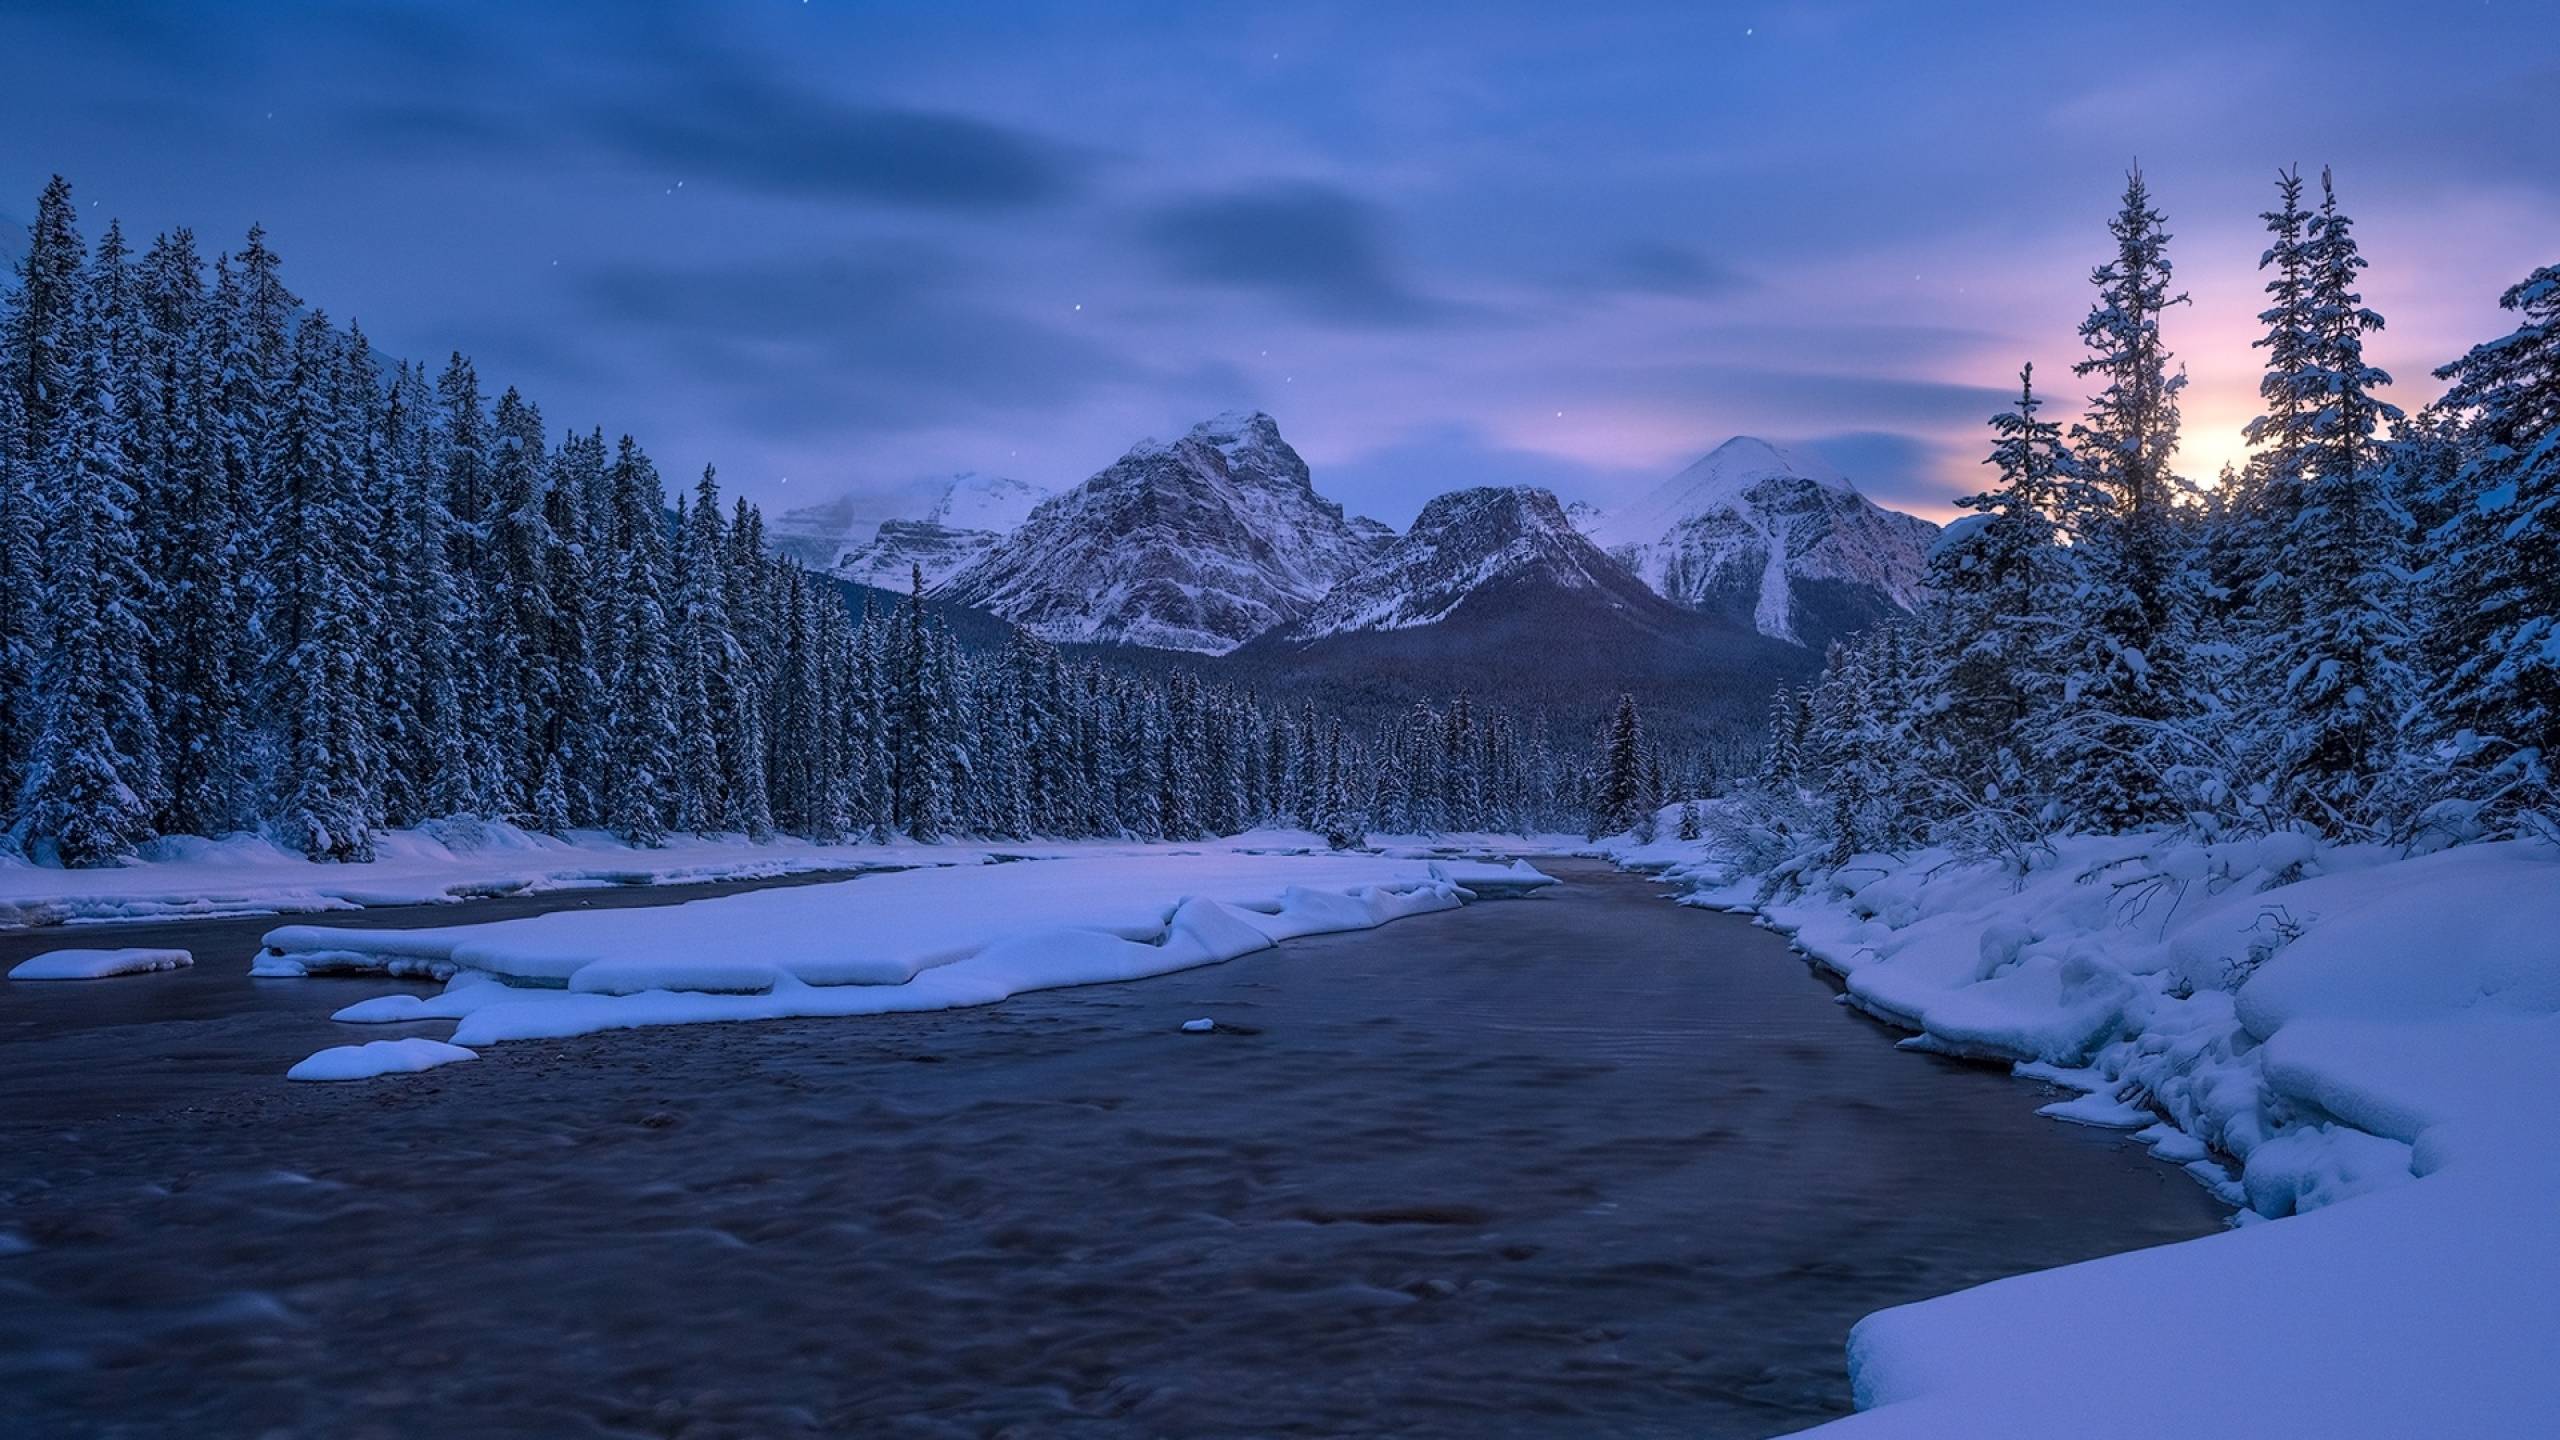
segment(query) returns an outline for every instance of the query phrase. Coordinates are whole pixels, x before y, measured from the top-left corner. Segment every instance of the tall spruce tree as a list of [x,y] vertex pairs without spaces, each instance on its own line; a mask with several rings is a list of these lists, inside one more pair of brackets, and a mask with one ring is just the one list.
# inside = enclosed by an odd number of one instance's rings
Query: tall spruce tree
[[2382,316],[2365,307],[2355,287],[2364,262],[2324,169],[2323,201],[2305,242],[2307,343],[2300,364],[2302,398],[2313,405],[2300,449],[2301,497],[2289,520],[2286,548],[2298,577],[2298,605],[2273,637],[2284,675],[2275,754],[2294,808],[2332,835],[2351,835],[2378,818],[2376,784],[2391,766],[2401,708],[2412,687],[2402,616],[2400,530],[2386,485],[2376,431],[2400,412],[2373,394],[2390,376],[2364,361],[2362,337],[2383,327]]
[[363,706],[363,614],[359,589],[367,534],[356,494],[352,428],[341,404],[342,343],[322,312],[306,313],[297,331],[279,411],[271,474],[274,491],[265,568],[270,577],[269,606],[262,632],[273,647],[270,714],[279,731],[274,748],[280,765],[277,783],[284,830],[311,859],[369,861],[373,848],[369,721]]
[[2080,477],[2063,508],[2080,574],[2073,606],[2074,637],[2055,725],[2042,741],[2062,768],[2062,791],[2073,798],[2084,824],[2117,830],[2164,818],[2174,807],[2163,782],[2162,723],[2182,713],[2185,592],[2170,459],[2177,443],[2183,373],[2174,372],[2159,328],[2162,312],[2188,297],[2170,290],[2169,236],[2138,168],[2129,173],[2120,209],[2109,225],[2117,253],[2091,273],[2099,297],[2078,331],[2089,352],[2074,373],[2098,381],[2084,420],[2073,428]]
[[611,753],[606,821],[630,843],[653,846],[663,842],[677,785],[674,640],[667,605],[668,568],[660,476],[628,435],[620,439],[609,484],[613,497],[609,550],[615,561],[612,601],[614,664],[606,729]]
[[2550,768],[2560,751],[2560,563],[2560,380],[2560,265],[2547,265],[2501,294],[2500,305],[2518,316],[2516,328],[2437,371],[2451,385],[2440,404],[2464,424],[2463,458],[2453,483],[2458,501],[2442,530],[2443,558],[2431,569],[2443,598],[2435,611],[2442,625],[2431,649],[2439,659],[2433,687],[2446,734],[2491,742],[2536,757],[2547,801]]

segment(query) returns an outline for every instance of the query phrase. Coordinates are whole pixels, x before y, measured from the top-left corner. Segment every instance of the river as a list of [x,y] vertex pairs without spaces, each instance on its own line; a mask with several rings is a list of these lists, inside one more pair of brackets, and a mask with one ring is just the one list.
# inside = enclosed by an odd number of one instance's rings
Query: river
[[[365,1085],[288,1085],[283,1068],[332,1039],[327,1011],[398,982],[241,978],[259,921],[149,927],[199,946],[195,971],[0,993],[0,1430],[11,1435],[1764,1436],[1847,1412],[1843,1338],[1863,1313],[2009,1274],[2213,1232],[2225,1214],[2198,1185],[2120,1136],[2036,1118],[2038,1085],[1893,1047],[1892,1033],[1847,1011],[1779,938],[1740,919],[1666,904],[1656,883],[1591,862],[1546,861],[1566,885],[1139,983],[1032,994],[972,1012],[649,1031],[492,1047],[479,1062]],[[140,926],[46,937],[51,943],[124,943]],[[439,906],[406,924],[497,914]],[[446,1030],[366,1026],[360,1039]]]

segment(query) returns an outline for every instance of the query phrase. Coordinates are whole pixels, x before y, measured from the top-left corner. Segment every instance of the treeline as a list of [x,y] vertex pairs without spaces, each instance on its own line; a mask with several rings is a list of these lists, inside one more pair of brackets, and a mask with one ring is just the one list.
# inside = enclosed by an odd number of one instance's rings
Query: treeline
[[290,293],[262,232],[207,266],[184,229],[134,255],[113,223],[91,251],[78,233],[68,186],[57,179],[41,196],[25,260],[0,302],[0,779],[9,846],[66,865],[112,863],[158,835],[265,830],[316,858],[364,860],[383,830],[447,816],[495,816],[551,832],[603,826],[644,845],[677,831],[841,837],[1202,837],[1285,819],[1352,844],[1366,829],[1514,828],[1579,823],[1589,766],[1558,761],[1540,726],[1454,701],[1365,736],[1303,704],[1295,713],[1182,673],[1151,679],[1085,662],[1019,633],[997,652],[968,652],[919,600],[854,613],[839,586],[769,554],[757,509],[723,502],[711,470],[668,512],[659,475],[638,444],[593,430],[552,441],[538,407],[511,388],[490,403],[469,360],[456,354],[438,371],[377,356],[359,327],[340,327]]
[[2163,315],[2177,304],[2163,220],[2137,171],[2129,180],[2075,369],[2095,393],[2069,432],[2041,417],[2028,367],[2014,407],[1992,419],[1994,482],[1945,535],[1933,556],[1934,603],[1834,650],[1818,685],[1779,696],[1750,816],[1761,845],[1818,835],[1834,856],[1925,841],[2013,847],[2050,832],[2186,825],[2210,835],[2299,829],[2332,838],[2428,843],[2556,828],[2550,760],[2560,743],[2560,265],[2540,268],[2500,298],[2519,324],[2435,372],[2449,388],[2414,417],[2376,396],[2390,378],[2364,360],[2363,338],[2384,324],[2358,293],[2365,261],[2327,173],[2314,206],[2298,173],[2281,173],[2266,221],[2263,413],[2248,426],[2248,462],[2196,487],[2171,472],[2183,380],[2163,339]]

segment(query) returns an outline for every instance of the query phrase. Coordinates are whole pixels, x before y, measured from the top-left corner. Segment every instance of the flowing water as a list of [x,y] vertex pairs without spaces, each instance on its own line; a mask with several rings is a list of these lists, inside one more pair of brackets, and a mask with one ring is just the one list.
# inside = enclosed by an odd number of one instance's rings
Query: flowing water
[[[336,1037],[327,1011],[397,982],[240,978],[260,921],[152,928],[198,945],[194,972],[0,992],[0,1429],[10,1436],[1424,1435],[1767,1436],[1847,1411],[1842,1340],[1861,1314],[2000,1276],[2214,1231],[2223,1213],[2195,1183],[2118,1136],[2036,1118],[2040,1086],[1893,1048],[1890,1033],[1847,1012],[1778,938],[1739,919],[1669,905],[1646,879],[1561,860],[1567,885],[1139,983],[1043,993],[952,1014],[661,1030],[494,1047],[478,1062],[364,1085],[288,1085],[283,1068]],[[103,929],[72,938],[0,937],[0,966],[48,943],[121,943]],[[376,923],[451,923],[445,909]],[[445,1027],[363,1027],[362,1039]]]

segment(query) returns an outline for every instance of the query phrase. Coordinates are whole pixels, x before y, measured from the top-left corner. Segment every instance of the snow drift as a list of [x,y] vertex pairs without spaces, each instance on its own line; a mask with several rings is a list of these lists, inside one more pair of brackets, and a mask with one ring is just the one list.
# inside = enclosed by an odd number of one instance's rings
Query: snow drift
[[1404,916],[1455,907],[1479,891],[1518,891],[1553,882],[1527,865],[1387,859],[1383,856],[1160,852],[951,870],[917,870],[825,885],[769,890],[649,910],[569,911],[479,925],[392,931],[290,925],[268,933],[255,973],[278,976],[338,972],[433,976],[449,982],[439,996],[380,996],[337,1012],[344,1023],[459,1020],[453,1041],[462,1046],[664,1024],[876,1014],[989,1004],[1028,990],[1136,979],[1234,958],[1296,936],[1375,926]]

